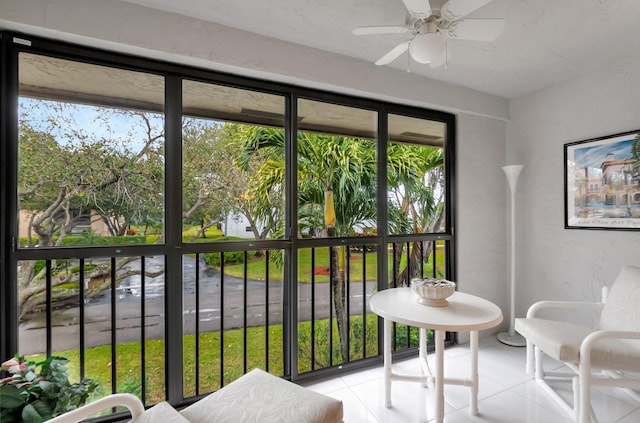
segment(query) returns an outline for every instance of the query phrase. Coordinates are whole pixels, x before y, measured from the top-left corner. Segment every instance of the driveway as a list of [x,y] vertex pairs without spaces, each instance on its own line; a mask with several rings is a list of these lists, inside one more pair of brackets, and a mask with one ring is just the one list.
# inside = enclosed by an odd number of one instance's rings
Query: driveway
[[[141,279],[138,274],[125,279],[116,290],[115,305],[111,300],[111,291],[105,291],[103,295],[84,304],[85,348],[111,344],[112,325],[116,327],[116,343],[138,342],[143,338],[141,313],[144,306],[144,339],[162,339],[164,335],[165,316],[164,273],[154,278],[145,278],[144,299],[142,295]],[[221,275],[217,270],[200,266],[199,273],[199,307],[196,308],[196,283],[195,260],[185,256],[183,271],[183,334],[195,334],[195,322],[199,320],[200,332],[219,331],[223,320],[225,329],[243,328],[245,319],[245,285],[242,279],[225,275],[222,290]],[[270,325],[283,323],[282,282],[246,281],[246,327],[265,325],[268,314]],[[74,306],[52,311],[52,347],[54,351],[63,351],[80,347],[80,306]],[[46,351],[46,313],[34,314],[20,325],[19,352],[26,355],[40,353]],[[366,291],[363,297],[362,282],[351,282],[349,292],[350,315],[362,314],[363,299],[371,295],[375,282],[366,282]],[[329,283],[315,283],[315,319],[329,318]],[[300,321],[310,320],[312,309],[312,286],[308,283],[299,283],[298,288],[298,312]],[[164,265],[163,257],[145,259],[146,270],[150,272],[161,270]],[[126,265],[139,269],[139,260]],[[112,306],[116,308],[112,319]],[[225,312],[221,314],[221,303]]]

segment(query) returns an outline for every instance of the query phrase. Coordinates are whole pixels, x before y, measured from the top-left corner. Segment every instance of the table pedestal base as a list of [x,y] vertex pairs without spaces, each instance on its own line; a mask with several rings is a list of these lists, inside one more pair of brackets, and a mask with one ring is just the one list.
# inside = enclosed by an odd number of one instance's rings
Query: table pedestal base
[[470,331],[470,347],[471,373],[468,379],[444,378],[444,346],[445,330],[435,330],[435,374],[432,374],[427,361],[427,354],[426,329],[420,327],[419,355],[422,375],[400,375],[392,372],[391,334],[392,321],[384,318],[384,369],[385,403],[386,408],[391,407],[391,381],[411,381],[420,382],[426,387],[430,382],[434,383],[436,399],[435,422],[440,423],[444,421],[444,384],[466,386],[470,388],[470,414],[478,415],[478,331]]

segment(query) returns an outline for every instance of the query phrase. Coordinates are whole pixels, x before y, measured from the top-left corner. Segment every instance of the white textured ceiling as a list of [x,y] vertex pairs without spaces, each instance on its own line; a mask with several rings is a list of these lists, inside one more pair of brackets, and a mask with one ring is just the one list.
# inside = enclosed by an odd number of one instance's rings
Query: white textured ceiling
[[[496,0],[470,14],[470,18],[506,18],[506,31],[492,43],[455,40],[449,43],[450,60],[447,68],[434,68],[408,61],[406,53],[389,66],[437,80],[445,81],[503,97],[511,98],[614,65],[638,59],[640,55],[640,0]],[[375,61],[401,41],[408,39],[408,34],[356,36],[351,32],[355,27],[404,24],[409,16],[401,0],[125,0],[131,3],[189,16],[279,39],[371,62]],[[444,0],[431,0],[433,8],[438,8]]]

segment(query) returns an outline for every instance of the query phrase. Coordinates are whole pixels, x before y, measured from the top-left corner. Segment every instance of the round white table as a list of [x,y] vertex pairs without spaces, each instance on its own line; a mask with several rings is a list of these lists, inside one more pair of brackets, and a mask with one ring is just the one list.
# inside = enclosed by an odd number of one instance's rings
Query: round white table
[[[396,288],[380,291],[371,296],[369,305],[371,310],[384,319],[384,359],[385,407],[391,407],[391,382],[395,380],[427,382],[433,379],[436,392],[436,401],[435,420],[439,423],[444,420],[444,383],[470,387],[470,413],[477,416],[478,382],[478,331],[494,327],[502,322],[503,317],[501,309],[489,301],[473,295],[457,292],[448,298],[448,307],[434,307],[418,303],[419,297],[409,288]],[[423,364],[422,376],[396,374],[392,372],[391,331],[392,322],[400,323],[420,328],[420,342],[419,351],[421,362],[426,364],[426,329],[432,329],[435,333],[435,376],[424,370],[429,368]],[[444,340],[446,331],[458,332],[470,331],[471,374],[469,379],[444,378]]]

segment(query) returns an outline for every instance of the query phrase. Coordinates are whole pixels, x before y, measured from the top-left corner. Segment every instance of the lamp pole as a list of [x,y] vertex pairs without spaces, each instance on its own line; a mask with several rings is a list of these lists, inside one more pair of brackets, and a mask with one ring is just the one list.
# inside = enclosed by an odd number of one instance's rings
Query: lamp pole
[[497,335],[497,338],[500,342],[510,346],[526,346],[526,340],[514,330],[515,310],[515,201],[516,187],[519,175],[523,169],[523,165],[509,165],[502,168],[506,176],[509,185],[510,193],[510,251],[509,255],[510,267],[510,313],[509,328],[508,332],[502,332]]

